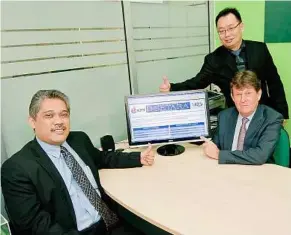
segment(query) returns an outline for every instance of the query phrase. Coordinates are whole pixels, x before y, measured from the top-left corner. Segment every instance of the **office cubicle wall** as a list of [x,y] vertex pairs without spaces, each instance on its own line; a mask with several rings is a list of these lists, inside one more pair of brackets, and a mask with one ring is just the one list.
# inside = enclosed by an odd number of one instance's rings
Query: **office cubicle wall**
[[206,1],[176,2],[159,1],[158,3],[107,1],[88,1],[84,2],[66,1],[40,1],[22,2],[7,1],[2,3],[1,16],[2,35],[1,50],[2,56],[1,60],[2,66],[1,77],[2,89],[2,135],[8,157],[20,149],[26,142],[33,138],[33,132],[27,124],[28,106],[32,96],[38,89],[58,89],[64,92],[70,97],[72,109],[71,120],[73,130],[83,130],[89,134],[94,144],[98,146],[100,137],[106,134],[112,134],[117,141],[126,137],[125,116],[123,104],[124,96],[130,94],[131,90],[136,93],[158,92],[158,87],[162,80],[162,75],[167,74],[171,81],[181,81],[194,75],[198,72],[203,61],[204,55],[209,52],[208,6]]
[[[1,135],[1,166],[3,162],[8,158],[7,155],[7,154],[4,143],[3,142],[3,138]],[[0,202],[1,206],[1,212],[0,210],[1,215],[2,215],[6,218],[7,218],[7,214],[5,209],[4,200],[2,193],[2,187],[0,187],[1,201],[0,200],[1,204]]]
[[127,21],[126,25],[131,37],[128,39],[128,43],[134,55],[132,59],[133,68],[132,71],[133,92],[138,93],[151,93],[158,92],[158,88],[162,81],[162,76],[166,74],[171,82],[180,82],[195,76],[200,69],[206,54],[210,53],[209,20],[209,7],[207,1],[170,1],[165,4],[153,3],[144,1],[143,3],[137,2],[126,3],[125,7],[129,13],[125,15]]
[[2,2],[2,40],[1,44],[2,56],[2,66],[1,77],[2,89],[2,135],[8,156],[20,149],[27,141],[33,138],[33,132],[27,124],[28,106],[32,96],[38,89],[58,89],[64,92],[70,97],[72,109],[71,118],[72,129],[87,131],[95,145],[99,145],[99,138],[109,132],[118,139],[126,138],[123,100],[125,95],[130,94],[125,42],[121,2],[69,1],[47,1],[9,2]]

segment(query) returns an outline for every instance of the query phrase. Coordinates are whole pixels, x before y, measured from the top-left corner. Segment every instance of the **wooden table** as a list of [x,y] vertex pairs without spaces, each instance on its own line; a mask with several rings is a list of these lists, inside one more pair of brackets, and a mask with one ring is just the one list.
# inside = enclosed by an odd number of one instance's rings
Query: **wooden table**
[[166,157],[156,154],[155,164],[151,167],[124,169],[100,170],[101,183],[108,195],[127,209],[140,217],[172,234],[197,235],[291,235],[291,170],[277,165],[267,164],[260,166],[230,165],[220,165],[215,161],[204,156],[201,147],[185,143],[186,150],[183,154],[171,157]]

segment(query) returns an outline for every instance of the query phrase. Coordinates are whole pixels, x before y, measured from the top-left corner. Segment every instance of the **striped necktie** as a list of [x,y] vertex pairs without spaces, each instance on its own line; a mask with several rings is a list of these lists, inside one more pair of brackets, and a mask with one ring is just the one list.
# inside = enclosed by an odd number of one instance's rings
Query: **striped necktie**
[[241,150],[242,151],[243,149],[244,141],[246,133],[246,125],[249,120],[248,118],[243,117],[242,122],[242,123],[239,133],[237,145],[237,150]]
[[245,71],[246,69],[245,61],[244,61],[243,57],[239,56],[241,55],[236,55],[236,64],[238,71]]
[[90,202],[98,212],[103,219],[106,225],[107,231],[117,223],[119,219],[115,213],[111,211],[93,187],[90,182],[82,168],[73,156],[65,147],[61,146],[61,154],[63,157],[68,167],[72,173],[73,177],[76,181]]

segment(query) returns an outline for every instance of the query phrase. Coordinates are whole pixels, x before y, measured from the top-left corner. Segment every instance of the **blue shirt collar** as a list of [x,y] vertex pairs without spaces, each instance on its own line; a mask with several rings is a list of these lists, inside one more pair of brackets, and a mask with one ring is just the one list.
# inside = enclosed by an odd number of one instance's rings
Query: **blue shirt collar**
[[[249,124],[250,123],[253,117],[256,112],[257,108],[256,108],[252,114],[247,117],[245,117],[249,120]],[[239,114],[239,118],[241,121],[243,117],[242,117],[240,113]]]
[[231,50],[229,50],[233,55],[238,56],[240,53],[242,49],[246,47],[245,42],[243,39],[241,45],[239,49],[235,51]]
[[[59,158],[60,156],[60,146],[56,145],[52,145],[45,142],[41,140],[37,137],[36,138],[37,142],[39,143],[42,148],[47,154],[56,158]],[[61,145],[66,144],[66,140],[65,142]]]

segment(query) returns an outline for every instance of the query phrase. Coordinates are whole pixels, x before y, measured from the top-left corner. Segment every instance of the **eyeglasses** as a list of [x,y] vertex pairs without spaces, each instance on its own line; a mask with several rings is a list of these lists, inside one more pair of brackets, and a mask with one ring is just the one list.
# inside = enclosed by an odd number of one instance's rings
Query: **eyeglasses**
[[218,33],[220,35],[224,35],[227,33],[225,32],[231,33],[243,22],[239,22],[236,26],[228,28],[228,29],[223,30],[219,30]]

